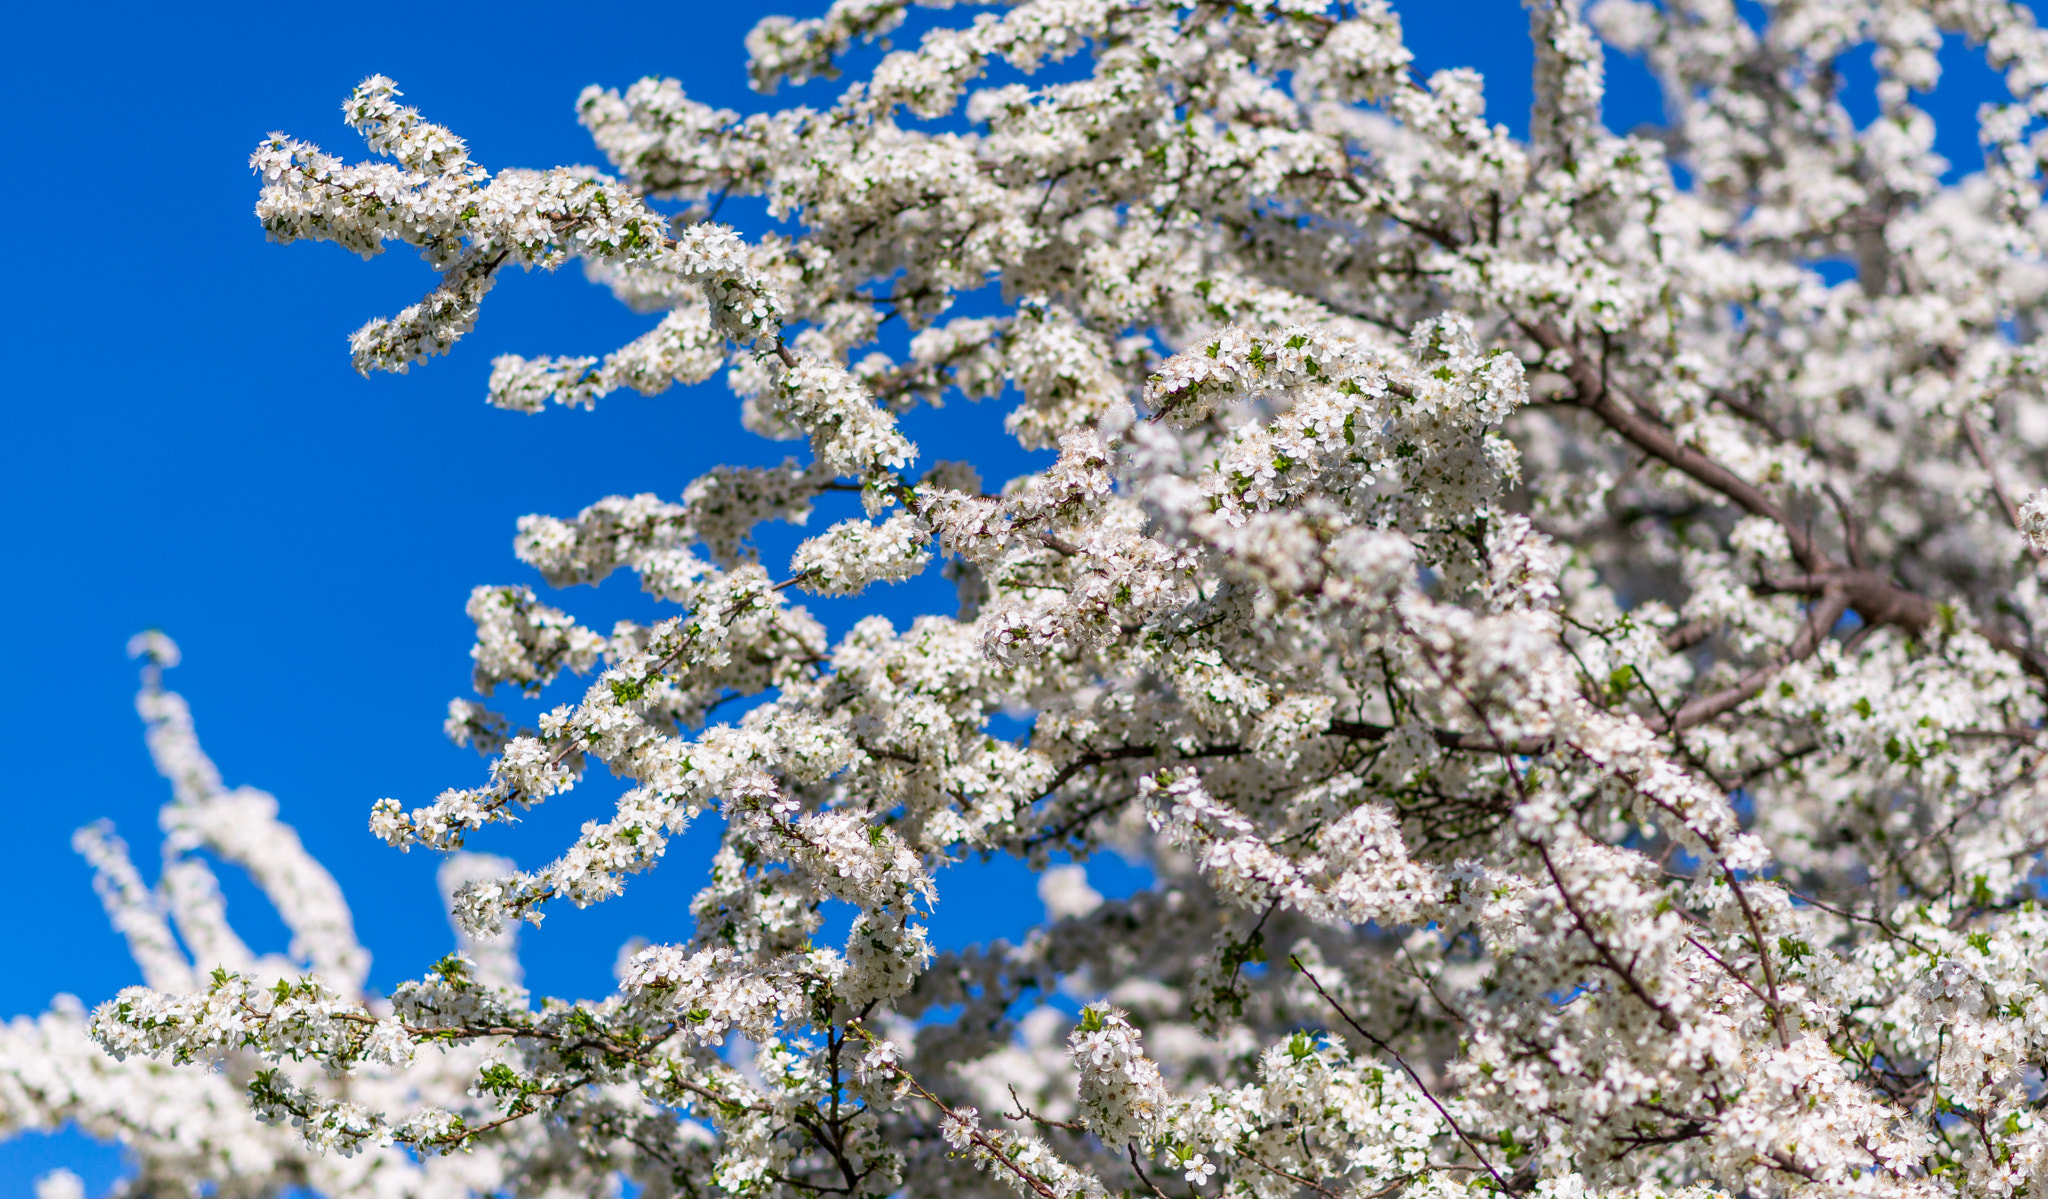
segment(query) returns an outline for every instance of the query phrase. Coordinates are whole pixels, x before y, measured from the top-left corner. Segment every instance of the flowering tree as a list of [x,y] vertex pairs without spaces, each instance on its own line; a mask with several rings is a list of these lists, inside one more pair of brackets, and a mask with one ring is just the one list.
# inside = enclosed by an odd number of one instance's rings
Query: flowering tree
[[[447,732],[490,759],[487,782],[370,815],[390,846],[437,851],[462,948],[387,997],[370,995],[341,894],[258,792],[225,790],[160,676],[176,649],[149,635],[141,705],[172,799],[161,881],[148,888],[106,829],[79,834],[149,985],[10,1025],[0,1039],[0,1129],[75,1122],[134,1148],[132,1194],[527,1195],[766,1195],[1283,1196],[2048,1195],[2048,919],[2034,901],[2045,846],[2048,492],[2048,398],[2041,160],[2048,152],[2048,37],[2004,0],[1780,0],[1756,28],[1727,0],[1530,1],[1538,99],[1526,144],[1486,121],[1477,74],[1410,75],[1397,20],[1381,0],[1024,0],[892,53],[830,106],[738,117],[652,78],[578,103],[612,170],[488,171],[373,77],[344,106],[378,160],[356,166],[280,134],[258,147],[259,217],[273,239],[415,245],[443,276],[425,300],[353,336],[358,368],[402,371],[452,345],[507,267],[581,266],[658,325],[605,358],[498,359],[490,401],[523,412],[726,375],[755,432],[808,442],[808,457],[520,522],[517,555],[559,588],[629,570],[674,616],[599,632],[517,585],[474,592],[476,690],[568,695],[526,730],[476,699],[451,703]],[[609,998],[540,1000],[522,990],[511,930],[556,906],[612,899],[692,820],[719,821],[722,845],[676,939],[631,953]],[[949,861],[1012,854],[1041,870],[1047,920],[1023,941],[936,954],[924,927]],[[1006,428],[1051,465],[996,487],[908,442],[898,416],[955,393],[1012,403]],[[839,0],[821,20],[764,20],[747,41],[759,90],[832,74],[836,55],[901,23],[902,0]],[[1946,34],[1980,45],[2012,96],[1980,112],[1983,170],[1948,184],[1922,109]],[[960,607],[898,627],[871,615],[832,643],[797,594],[856,595],[943,558]],[[542,802],[588,806],[580,836],[535,869],[460,853],[465,836]],[[252,871],[295,934],[290,960],[256,957],[231,933],[198,848]],[[1599,33],[1658,72],[1672,124],[1656,137],[1606,131]],[[835,491],[862,504],[771,569],[749,541],[762,521],[802,521]],[[1152,888],[1106,902],[1075,863],[1111,849],[1150,866]],[[710,216],[723,194],[763,196],[785,231],[750,243]],[[1836,63],[1872,44],[1878,117],[1858,128]],[[1073,60],[1065,82],[990,84],[989,72]],[[1003,286],[993,315],[948,316],[992,279]],[[917,331],[900,359],[877,348],[886,319]],[[843,945],[816,939],[835,902],[854,914]]]

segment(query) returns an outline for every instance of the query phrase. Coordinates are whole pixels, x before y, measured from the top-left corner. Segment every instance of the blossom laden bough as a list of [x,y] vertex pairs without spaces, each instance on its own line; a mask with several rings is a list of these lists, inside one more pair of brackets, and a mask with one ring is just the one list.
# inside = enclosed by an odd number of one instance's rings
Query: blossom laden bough
[[[77,836],[146,980],[88,1014],[71,1001],[0,1033],[0,1129],[79,1123],[135,1146],[146,1185],[225,1193],[605,1193],[799,1197],[907,1194],[1393,1199],[1773,1196],[2006,1199],[2048,1189],[2048,923],[2042,914],[2048,523],[2041,161],[2048,110],[2048,36],[2005,0],[1831,0],[1765,7],[1529,0],[1537,103],[1526,142],[1487,120],[1483,78],[1463,69],[1417,78],[1388,3],[1023,0],[938,25],[823,104],[740,116],[654,78],[577,101],[610,170],[490,171],[374,76],[344,106],[377,160],[354,165],[280,134],[258,147],[259,219],[274,239],[417,247],[444,280],[424,301],[355,335],[359,370],[407,370],[465,334],[506,266],[583,268],[654,325],[612,354],[498,359],[487,396],[525,413],[726,376],[749,428],[809,453],[519,521],[515,554],[557,590],[631,571],[665,616],[595,629],[528,585],[478,587],[473,682],[551,703],[527,729],[475,698],[450,703],[447,734],[486,756],[488,777],[425,802],[378,801],[370,825],[390,846],[438,851],[459,952],[377,997],[337,889],[260,792],[227,790],[159,677],[176,648],[148,634],[142,710],[173,796],[154,885],[103,825]],[[622,954],[613,995],[569,1001],[522,990],[513,935],[560,905],[616,901],[699,820],[721,839],[688,917]],[[838,0],[819,18],[763,20],[747,43],[758,89],[834,78],[847,49],[901,27],[904,0]],[[1007,856],[1039,870],[1046,918],[1020,941],[939,948],[930,929],[963,861]],[[1938,159],[1925,95],[1951,36],[1979,47],[2009,95],[1979,113],[1983,169]],[[984,483],[985,446],[914,446],[901,418],[955,396],[1011,405],[1003,426],[1044,468]],[[825,626],[801,596],[872,597],[943,562],[958,611]],[[1619,137],[1599,119],[1609,48],[1641,56],[1665,86],[1668,129]],[[204,854],[252,873],[295,934],[288,956],[256,956],[232,931]],[[579,833],[518,865],[460,848],[539,803],[577,806]],[[778,229],[751,240],[712,218],[722,196],[759,196]],[[762,562],[757,528],[817,517],[788,564]],[[1111,896],[1087,863],[1106,852],[1143,864],[1149,886]],[[1868,46],[1877,118],[1859,123],[1847,57]]]

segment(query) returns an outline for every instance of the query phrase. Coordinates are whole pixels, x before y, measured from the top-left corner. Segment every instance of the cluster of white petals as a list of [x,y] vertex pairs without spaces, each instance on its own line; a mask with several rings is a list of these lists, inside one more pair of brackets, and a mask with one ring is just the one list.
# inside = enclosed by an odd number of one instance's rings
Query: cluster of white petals
[[[948,18],[819,105],[740,116],[654,78],[577,102],[610,170],[488,171],[377,76],[344,106],[376,160],[354,165],[279,134],[257,149],[261,223],[274,238],[417,247],[444,281],[422,301],[355,334],[357,367],[404,371],[470,330],[503,266],[583,268],[653,324],[610,355],[498,359],[489,398],[523,412],[725,376],[749,428],[809,453],[519,521],[516,556],[556,590],[630,571],[664,615],[596,629],[523,584],[473,592],[475,697],[450,702],[446,732],[488,759],[468,785],[371,809],[378,838],[438,853],[458,951],[380,997],[337,887],[258,791],[226,789],[160,677],[176,647],[148,633],[141,708],[172,795],[154,882],[102,824],[76,838],[147,984],[0,1029],[0,1133],[73,1124],[131,1147],[134,1194],[838,1196],[1538,1199],[2039,1199],[2048,1193],[2048,279],[2048,39],[2017,0],[1528,1],[1536,99],[1527,141],[1488,120],[1484,80],[1463,69],[1417,78],[1386,0],[1016,0]],[[522,989],[515,927],[628,891],[698,821],[720,838],[689,912],[622,953],[612,995],[540,999]],[[757,89],[835,78],[848,51],[904,24],[907,0],[836,0],[821,17],[763,20],[746,42]],[[1039,871],[1045,916],[1023,939],[938,950],[930,917],[971,863],[1002,857]],[[1008,405],[1004,428],[1043,468],[984,484],[985,445],[922,461],[901,417],[955,398]],[[1923,99],[1959,40],[2003,85],[1978,116],[1982,164],[1943,161]],[[796,598],[868,596],[937,568],[958,585],[958,609],[828,631]],[[1664,86],[1669,128],[1619,136],[1599,119],[1609,52],[1636,55]],[[572,806],[581,829],[518,864],[459,852],[467,837],[542,803]],[[229,926],[212,862],[247,870],[293,932],[287,956],[255,956]],[[711,218],[724,195],[760,197],[778,230],[751,241]],[[757,528],[822,518],[787,564],[762,562]],[[1111,896],[1088,860],[1112,852],[1150,873],[1143,889]],[[527,729],[482,702],[503,686],[550,704]]]

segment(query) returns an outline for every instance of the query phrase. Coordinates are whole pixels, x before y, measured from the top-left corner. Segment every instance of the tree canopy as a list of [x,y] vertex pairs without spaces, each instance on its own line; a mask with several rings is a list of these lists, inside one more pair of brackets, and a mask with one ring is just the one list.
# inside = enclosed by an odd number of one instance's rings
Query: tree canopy
[[[148,982],[87,1010],[63,1006],[0,1031],[0,1131],[74,1123],[132,1148],[127,1194],[923,1196],[1449,1199],[1471,1196],[2048,1195],[2048,918],[2038,906],[2048,831],[2048,410],[2042,161],[2048,146],[2048,41],[2023,5],[1997,0],[1529,1],[1537,99],[1526,141],[1489,122],[1476,72],[1416,76],[1385,0],[1032,0],[956,15],[818,108],[740,114],[694,102],[674,78],[585,91],[577,109],[609,166],[491,170],[374,76],[342,106],[374,158],[356,165],[281,133],[257,147],[258,219],[273,240],[416,248],[442,278],[424,299],[352,336],[358,370],[407,371],[462,338],[509,267],[582,270],[657,324],[604,357],[498,358],[488,400],[519,413],[725,377],[752,430],[802,454],[518,524],[516,555],[558,590],[628,572],[673,615],[598,630],[526,585],[475,590],[474,697],[451,701],[446,732],[488,760],[481,783],[372,807],[370,829],[395,849],[436,851],[461,950],[377,996],[340,890],[259,791],[226,788],[162,677],[177,647],[146,633],[141,711],[172,796],[154,885],[104,825],[77,838]],[[522,988],[515,929],[561,906],[609,902],[657,866],[706,879],[665,940],[622,952],[614,995],[542,998]],[[925,928],[950,862],[1011,856],[1040,871],[1046,918],[1027,938],[937,952]],[[902,0],[838,0],[821,19],[764,19],[747,40],[757,90],[834,75],[845,51],[904,22]],[[1981,52],[2010,94],[1979,111],[1982,165],[1944,162],[1923,107],[1949,38]],[[960,398],[1007,405],[1006,429],[1043,468],[984,482],[989,446],[915,446],[900,417]],[[834,641],[802,596],[861,596],[935,568],[957,583],[958,611],[860,620]],[[254,955],[227,925],[207,857],[249,870],[294,934],[289,955]],[[528,868],[464,850],[465,838],[544,802],[590,816]],[[1637,55],[1665,87],[1667,126],[1620,135],[1601,124],[1604,54]],[[762,562],[756,528],[838,514],[784,562]],[[1106,900],[1086,871],[1105,852],[1145,864],[1151,886]],[[726,196],[763,198],[777,231],[749,239],[716,219]],[[700,820],[721,830],[713,861],[663,860],[672,837]],[[490,705],[506,690],[554,703],[527,729]],[[1875,95],[1854,95],[1844,65],[1867,52]]]

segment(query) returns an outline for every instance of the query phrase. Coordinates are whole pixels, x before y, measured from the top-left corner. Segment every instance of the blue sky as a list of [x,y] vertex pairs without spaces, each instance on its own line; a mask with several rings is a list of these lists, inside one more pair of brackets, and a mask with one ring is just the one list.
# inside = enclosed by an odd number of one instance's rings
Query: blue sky
[[[344,336],[371,316],[393,313],[432,285],[431,271],[402,249],[366,264],[333,246],[268,246],[255,222],[247,153],[266,132],[279,129],[355,159],[361,143],[339,123],[338,102],[366,74],[391,74],[429,118],[453,127],[487,168],[598,161],[572,112],[581,87],[675,74],[693,96],[747,112],[771,104],[744,87],[742,35],[764,11],[816,12],[822,0],[786,4],[583,4],[405,5],[403,14],[310,5],[36,4],[14,11],[0,59],[10,177],[0,196],[14,248],[0,329],[6,348],[0,494],[17,523],[0,583],[0,624],[15,630],[0,689],[0,722],[14,746],[0,873],[16,897],[0,927],[0,1017],[39,1010],[60,990],[95,1003],[138,978],[67,845],[72,829],[102,815],[115,820],[147,872],[155,861],[154,812],[166,793],[142,746],[125,643],[138,628],[164,627],[186,651],[168,682],[192,701],[203,741],[230,782],[268,789],[350,894],[380,988],[416,974],[450,943],[433,898],[433,858],[386,850],[365,831],[370,802],[391,795],[410,805],[482,777],[482,764],[438,731],[447,699],[467,692],[471,630],[461,608],[472,585],[539,581],[510,555],[514,520],[528,511],[566,515],[607,494],[677,493],[716,462],[778,460],[793,448],[746,436],[722,383],[527,418],[482,404],[489,359],[498,353],[604,353],[648,326],[574,273],[508,277],[488,299],[480,327],[451,354],[401,377],[360,378],[350,369]],[[613,904],[556,914],[527,941],[531,982],[558,995],[603,994],[616,946],[628,936],[679,937],[714,834],[706,826]],[[1490,115],[1522,131],[1530,102],[1526,27],[1515,0],[1399,3],[1421,68],[1474,65],[1488,75]],[[997,864],[944,896],[935,933],[948,946],[1019,932],[1039,910],[1022,866]],[[66,1136],[0,1143],[0,1194],[22,1194],[41,1170],[70,1163],[97,1189],[119,1172],[117,1155]],[[479,844],[533,864],[557,848],[606,795],[594,786],[552,804],[518,833]],[[1000,410],[959,404],[920,419],[926,457],[976,457],[999,436]],[[1657,93],[1640,69],[1616,65],[1609,122],[1623,128],[1658,118]],[[558,601],[597,624],[649,610],[624,577]],[[283,930],[244,881],[227,877],[230,912],[258,950],[283,948]],[[953,609],[949,586],[928,577],[878,597],[892,618]],[[771,102],[829,103],[836,85],[814,84]],[[1974,165],[1973,137],[1956,128],[1943,148]],[[837,632],[857,608],[813,604]],[[786,540],[768,543],[771,567],[786,561]]]

